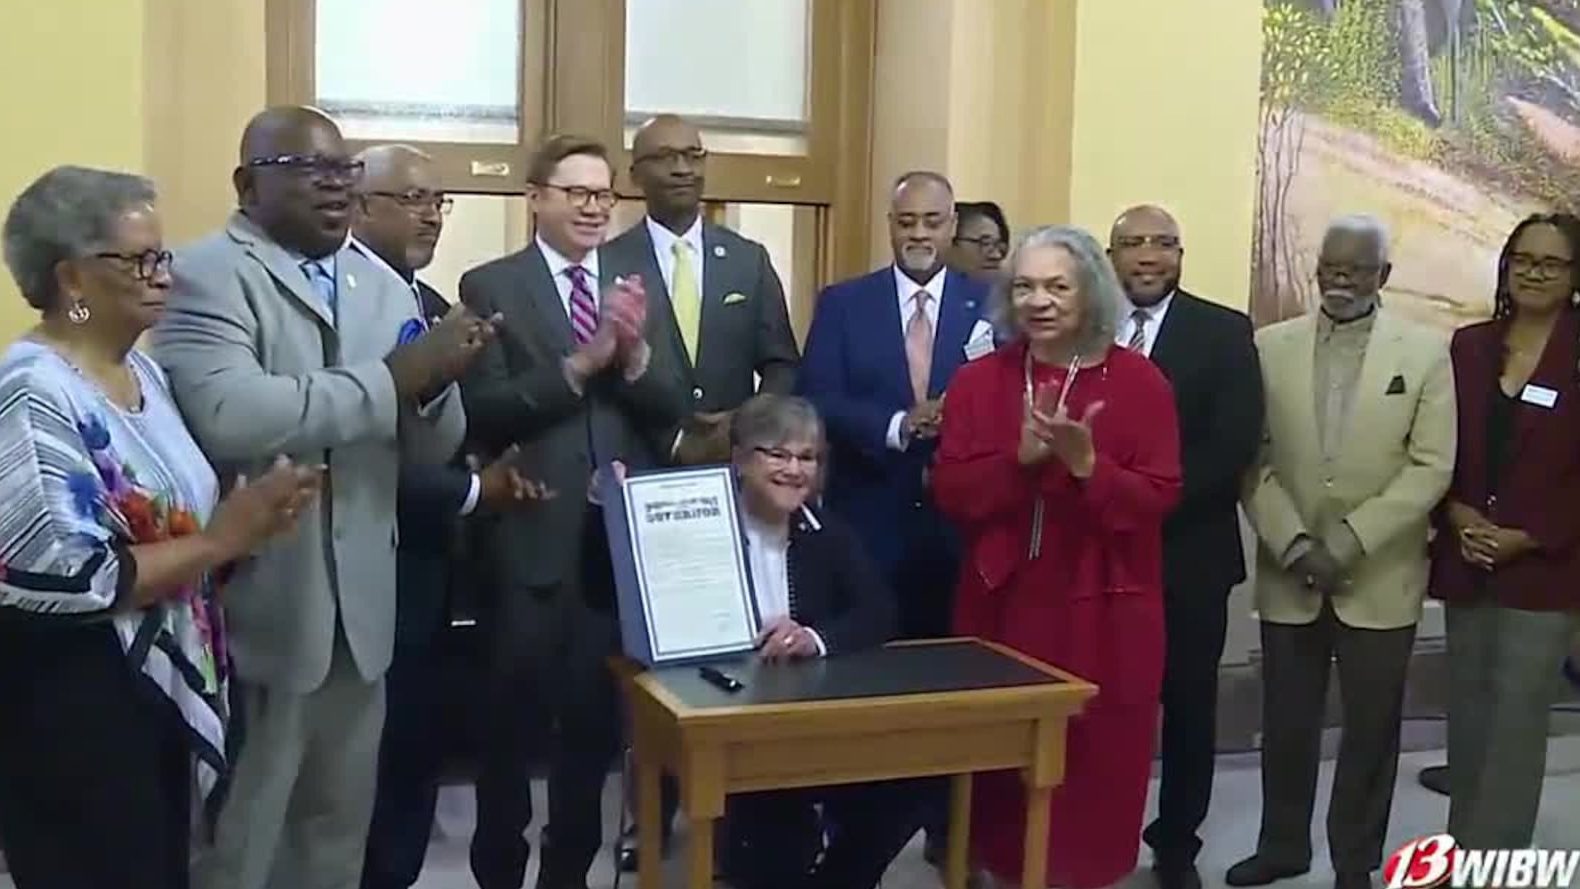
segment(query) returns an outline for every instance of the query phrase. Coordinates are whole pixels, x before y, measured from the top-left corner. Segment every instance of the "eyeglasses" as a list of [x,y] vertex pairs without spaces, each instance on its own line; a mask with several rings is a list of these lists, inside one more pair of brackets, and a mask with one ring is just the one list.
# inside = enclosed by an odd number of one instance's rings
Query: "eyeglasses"
[[778,466],[788,466],[793,461],[799,461],[803,466],[815,467],[820,463],[821,457],[815,453],[809,452],[796,453],[782,448],[756,447],[752,449],[761,454],[772,464]]
[[92,255],[97,258],[110,259],[125,263],[129,270],[140,280],[146,283],[152,283],[162,272],[169,273],[173,266],[173,254],[168,251],[151,249],[138,253],[98,252]]
[[1539,272],[1543,278],[1553,278],[1570,269],[1572,265],[1572,260],[1566,258],[1549,256],[1538,257],[1523,253],[1514,253],[1509,258],[1509,264],[1512,270],[1521,274],[1528,274],[1532,272]]
[[593,189],[581,186],[563,186],[550,183],[538,183],[539,187],[559,191],[565,194],[570,202],[575,206],[584,208],[592,204],[603,210],[609,210],[614,207],[618,199],[616,192],[611,189]]
[[1135,236],[1122,236],[1114,239],[1114,246],[1119,249],[1137,249],[1147,247],[1168,250],[1178,249],[1181,243],[1180,237],[1172,235],[1139,235]]
[[1382,271],[1382,265],[1374,263],[1367,264],[1345,263],[1319,261],[1317,268],[1318,275],[1326,277],[1341,276],[1351,279],[1365,278],[1377,275]]
[[360,178],[366,167],[362,161],[351,159],[326,157],[318,155],[298,155],[288,154],[250,159],[245,165],[250,168],[283,167],[294,173],[309,175],[315,182],[338,181],[355,181]]
[[449,215],[454,205],[454,199],[440,193],[413,190],[406,192],[374,191],[362,192],[368,196],[378,196],[388,198],[396,202],[409,212],[417,214],[431,209],[442,215]]
[[666,166],[672,166],[683,159],[694,165],[703,163],[709,157],[706,149],[699,147],[691,148],[670,148],[658,149],[636,158],[634,162],[639,163],[654,161]]
[[953,240],[958,244],[970,245],[982,252],[1003,254],[1007,249],[1007,244],[1002,240],[990,234],[977,237],[957,237]]

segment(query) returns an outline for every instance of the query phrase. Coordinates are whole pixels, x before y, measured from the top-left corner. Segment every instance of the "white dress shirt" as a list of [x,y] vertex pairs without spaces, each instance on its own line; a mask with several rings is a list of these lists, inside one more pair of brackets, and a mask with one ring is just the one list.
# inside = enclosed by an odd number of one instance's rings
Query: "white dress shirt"
[[1126,297],[1122,299],[1118,307],[1121,314],[1116,330],[1115,343],[1127,347],[1136,325],[1133,315],[1139,309],[1147,314],[1142,352],[1150,358],[1157,337],[1174,296],[1173,291],[1154,304],[1147,307],[1137,307]]
[[644,218],[654,249],[655,257],[663,279],[667,293],[673,294],[675,261],[674,246],[677,242],[684,242],[690,249],[699,297],[701,295],[704,276],[703,270],[706,259],[703,247],[702,222],[700,215],[683,235],[676,234],[650,217]]
[[[932,297],[927,301],[926,313],[936,339],[940,304],[942,300],[947,268],[942,268],[925,284],[919,285],[895,265],[893,269],[896,285],[901,325],[900,329],[902,341],[906,335],[907,328],[916,309],[914,298],[918,291],[924,290]],[[903,422],[907,411],[897,411],[892,418],[887,429],[886,442],[890,450],[905,451],[910,443],[903,434]]]
[[[416,302],[417,316],[425,326],[433,319],[427,318],[420,291],[414,277],[409,280],[386,262],[376,251],[351,236],[348,240],[348,246],[362,254],[375,265],[387,272],[410,290]],[[481,479],[477,473],[470,473],[469,490],[458,512],[460,516],[467,516],[474,512],[480,499],[481,491]]]
[[[765,626],[776,619],[791,616],[788,570],[789,529],[770,526],[743,509],[745,525],[748,561],[760,618]],[[828,652],[820,635],[810,626],[802,626],[812,636],[821,657]],[[815,529],[820,527],[813,516],[807,511],[805,516]]]
[[578,263],[574,263],[556,250],[540,237],[535,237],[535,243],[545,260],[550,275],[554,282],[567,320],[571,317],[570,303],[572,294],[572,280],[567,271],[572,265],[578,265],[585,270],[588,288],[595,309],[600,308],[601,295],[599,291],[599,263],[598,250],[592,250]]

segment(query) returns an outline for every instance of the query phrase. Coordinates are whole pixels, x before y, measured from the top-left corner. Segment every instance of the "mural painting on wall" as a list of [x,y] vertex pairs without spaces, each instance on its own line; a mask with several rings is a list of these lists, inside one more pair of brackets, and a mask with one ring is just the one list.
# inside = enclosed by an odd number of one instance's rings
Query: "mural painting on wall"
[[1253,235],[1251,315],[1259,326],[1304,313],[1316,306],[1315,266],[1324,227],[1335,216],[1362,211],[1377,216],[1390,227],[1393,274],[1384,296],[1389,305],[1446,327],[1489,317],[1498,253],[1509,231],[1527,213],[1580,208],[1580,0],[1264,0],[1257,217]]

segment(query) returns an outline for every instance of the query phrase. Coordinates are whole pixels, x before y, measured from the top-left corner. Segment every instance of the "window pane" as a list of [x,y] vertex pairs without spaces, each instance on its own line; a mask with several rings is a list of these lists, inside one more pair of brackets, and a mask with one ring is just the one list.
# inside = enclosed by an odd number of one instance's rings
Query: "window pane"
[[519,250],[528,243],[526,199],[519,196],[471,195],[451,195],[456,202],[451,214],[445,217],[443,231],[432,263],[418,275],[451,302],[459,300],[459,278],[469,269]]
[[817,207],[783,204],[730,203],[725,205],[724,224],[746,237],[762,244],[768,252],[771,263],[782,284],[793,328],[803,333],[809,324],[819,282],[815,281],[815,238],[803,238],[803,234],[816,231]]
[[687,116],[703,128],[706,147],[717,152],[782,155],[806,153],[810,0],[627,0],[625,102],[628,146],[631,129],[656,112],[670,112]]
[[449,0],[440,11],[431,0],[317,0],[315,61],[317,104],[337,118],[348,138],[375,140],[445,141],[513,144],[520,140],[521,0]]

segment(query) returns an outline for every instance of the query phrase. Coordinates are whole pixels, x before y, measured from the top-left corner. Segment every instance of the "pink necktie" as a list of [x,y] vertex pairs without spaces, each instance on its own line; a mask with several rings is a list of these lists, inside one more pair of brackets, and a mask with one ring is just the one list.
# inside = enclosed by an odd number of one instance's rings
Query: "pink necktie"
[[906,349],[915,403],[921,403],[927,399],[934,337],[933,327],[926,310],[931,294],[924,289],[913,295],[914,311],[906,326]]
[[598,323],[598,311],[589,287],[586,269],[578,265],[572,265],[565,271],[573,284],[570,299],[570,320],[576,341],[579,345],[588,343],[595,335]]

